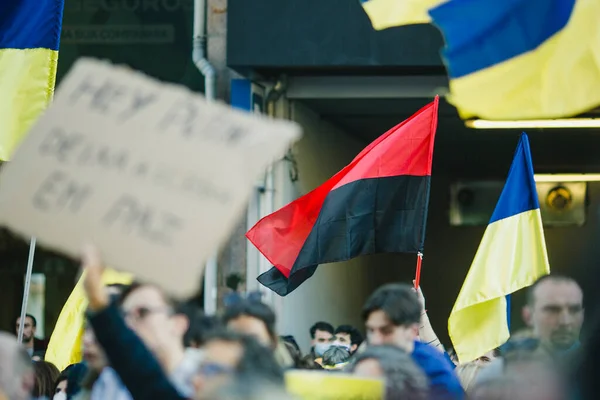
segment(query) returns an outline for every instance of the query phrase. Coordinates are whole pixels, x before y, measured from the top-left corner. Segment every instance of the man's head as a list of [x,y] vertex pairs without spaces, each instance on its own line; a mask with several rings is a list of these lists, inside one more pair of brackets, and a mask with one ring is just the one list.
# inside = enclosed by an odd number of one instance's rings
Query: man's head
[[19,346],[15,337],[6,333],[0,332],[0,398],[4,397],[10,400],[29,400],[35,384],[35,377],[31,361],[27,353]]
[[189,321],[185,315],[176,313],[176,305],[175,301],[167,297],[160,289],[153,285],[134,283],[125,290],[121,297],[121,307],[128,325],[156,355],[161,361],[169,363],[168,359],[184,352],[183,339],[189,325]]
[[412,287],[406,284],[387,284],[377,289],[369,298],[364,305],[362,313],[366,326],[368,343],[374,345],[382,345],[386,344],[399,347],[408,352],[412,352],[417,337],[421,314],[421,305]]
[[322,357],[325,352],[331,345],[334,339],[334,329],[332,325],[326,322],[321,321],[314,324],[310,329],[311,342],[311,346],[318,357]]
[[581,288],[572,278],[556,275],[548,275],[541,278],[528,289],[527,305],[523,308],[523,319],[532,330],[534,335],[548,348],[559,351],[571,348],[578,340],[584,318],[583,301],[583,294]]
[[361,377],[376,378],[384,378],[386,383],[386,398],[393,399],[405,399],[424,400],[428,398],[428,381],[424,372],[415,364],[410,355],[396,346],[373,346],[368,348],[362,353],[356,356],[350,370],[353,374]]
[[[37,325],[37,320],[31,314],[26,314],[24,326],[23,337],[23,343],[27,344],[33,342],[35,336]],[[21,320],[20,316],[16,318],[15,334],[18,335]]]
[[276,317],[273,311],[268,306],[263,303],[245,301],[241,301],[226,309],[223,320],[227,328],[239,333],[254,337],[262,344],[268,348],[275,349],[278,343],[278,339],[275,330]]
[[257,381],[275,384],[279,385],[283,383],[283,373],[274,357],[273,352],[261,344],[253,337],[230,331],[214,332],[204,345],[204,354],[199,373],[194,382],[197,393],[209,394],[220,388],[240,380]]
[[335,331],[334,336],[335,334],[334,344],[335,346],[344,347],[352,354],[356,351],[362,342],[363,338],[360,332],[354,327],[350,325],[340,325]]

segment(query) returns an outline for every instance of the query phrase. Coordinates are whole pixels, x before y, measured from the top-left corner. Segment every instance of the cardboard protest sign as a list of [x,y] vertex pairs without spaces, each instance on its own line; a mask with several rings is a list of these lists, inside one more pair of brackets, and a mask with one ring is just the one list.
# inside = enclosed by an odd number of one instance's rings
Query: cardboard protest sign
[[385,385],[383,380],[365,378],[357,377],[352,375],[322,371],[311,371],[291,370],[286,372],[285,377],[286,389],[292,394],[297,396],[302,400],[336,400],[340,399],[349,400],[383,400],[385,397]]
[[2,168],[0,175],[0,223],[21,234],[36,237],[44,245],[77,257],[84,242],[91,242],[98,246],[106,263],[112,267],[128,271],[140,279],[157,283],[174,294],[189,295],[199,286],[203,262],[224,240],[243,210],[256,177],[275,159],[283,155],[290,144],[300,136],[301,130],[295,123],[273,120],[236,110],[222,104],[210,103],[185,88],[161,83],[135,71],[90,59],[83,59],[77,62],[57,91],[53,104],[39,120],[15,154],[14,159]]

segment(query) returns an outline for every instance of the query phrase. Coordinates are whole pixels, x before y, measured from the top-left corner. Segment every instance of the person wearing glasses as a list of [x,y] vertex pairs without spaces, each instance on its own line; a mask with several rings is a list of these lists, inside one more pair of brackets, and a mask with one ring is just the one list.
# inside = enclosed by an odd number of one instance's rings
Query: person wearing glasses
[[[171,318],[177,318],[172,305],[159,289],[141,291],[146,286],[140,285],[124,294],[120,310],[117,304],[111,303],[102,283],[103,265],[97,250],[88,246],[83,253],[83,265],[87,271],[84,286],[89,302],[88,319],[110,364],[134,399],[184,400],[198,398],[198,394],[206,395],[245,377],[253,381],[264,381],[281,387],[283,383],[283,372],[275,360],[272,351],[260,344],[255,338],[230,332],[223,332],[207,339],[203,347],[202,360],[189,370],[189,380],[193,385],[192,393],[183,393],[176,383],[180,379],[173,379],[186,357],[185,352],[179,352],[173,338],[183,341],[185,323]],[[177,353],[168,355],[169,350]]]

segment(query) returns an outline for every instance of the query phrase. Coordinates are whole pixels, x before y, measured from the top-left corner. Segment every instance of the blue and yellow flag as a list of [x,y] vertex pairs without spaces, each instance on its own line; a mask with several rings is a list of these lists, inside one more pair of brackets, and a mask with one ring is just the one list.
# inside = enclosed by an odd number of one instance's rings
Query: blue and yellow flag
[[532,284],[540,277],[550,273],[539,203],[534,177],[528,138],[524,132],[521,137],[503,190],[449,318],[448,328],[450,336],[459,359],[461,363],[469,362],[496,348],[508,340],[509,334],[506,296]]
[[[565,117],[583,113],[600,105],[600,24],[598,20],[600,13],[600,0],[451,0],[432,5],[428,11],[431,22],[441,30],[446,44],[443,55],[450,79],[450,93],[448,100],[456,106],[462,118],[476,117],[494,120],[517,120]],[[413,4],[413,1],[391,0],[368,0],[362,3],[376,29],[427,21],[404,19],[398,15],[398,4]],[[367,7],[373,8],[378,2],[381,8],[377,13],[369,12]],[[389,3],[384,10],[384,3]]]
[[52,99],[55,83],[64,0],[0,0],[0,160],[8,160],[26,133]]
[[[85,273],[84,272],[63,307],[57,321],[49,342],[45,357],[45,361],[51,362],[61,371],[71,364],[82,362],[82,341],[84,329],[85,314],[88,304],[83,285]],[[132,275],[108,269],[103,273],[103,282],[105,285],[116,284],[130,284],[132,281]]]

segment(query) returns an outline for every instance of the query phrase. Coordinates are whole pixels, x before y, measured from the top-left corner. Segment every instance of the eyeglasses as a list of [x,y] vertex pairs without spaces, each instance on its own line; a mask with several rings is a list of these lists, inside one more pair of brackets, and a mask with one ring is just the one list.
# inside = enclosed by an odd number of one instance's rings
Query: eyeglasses
[[215,363],[205,363],[200,366],[198,372],[198,373],[207,377],[212,377],[220,375],[228,375],[234,372],[233,368]]
[[143,320],[152,314],[165,313],[170,315],[172,312],[169,308],[161,307],[150,308],[148,307],[140,307],[128,311],[122,310],[122,314],[125,319],[129,319],[137,321]]

